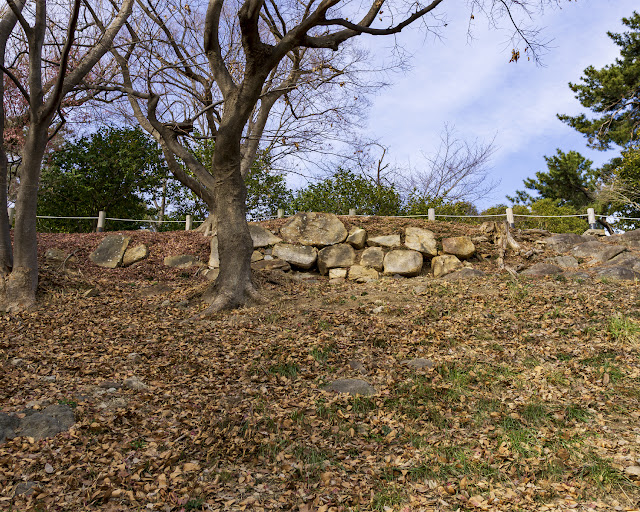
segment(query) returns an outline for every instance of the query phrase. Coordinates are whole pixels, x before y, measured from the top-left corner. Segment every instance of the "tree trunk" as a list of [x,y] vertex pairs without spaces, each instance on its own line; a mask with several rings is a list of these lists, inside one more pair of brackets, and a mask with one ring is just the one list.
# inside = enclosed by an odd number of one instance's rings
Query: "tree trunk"
[[214,198],[220,265],[218,277],[205,297],[209,297],[212,305],[197,317],[201,318],[224,309],[229,309],[241,306],[252,300],[260,301],[261,297],[251,279],[251,257],[253,245],[246,218],[246,186],[241,174],[240,137],[229,136],[219,132],[213,159],[213,172],[215,180]]
[[14,238],[13,266],[11,272],[4,278],[3,295],[0,299],[0,308],[9,311],[14,311],[26,309],[34,304],[38,280],[36,216],[37,206],[37,194],[43,156],[47,141],[47,123],[43,126],[32,126],[28,133],[23,152],[23,158],[20,171],[21,185],[17,196]]
[[11,243],[9,219],[7,209],[8,199],[7,195],[8,189],[8,165],[7,156],[4,148],[0,146],[0,280],[4,280],[4,278],[11,270],[13,266],[12,248]]

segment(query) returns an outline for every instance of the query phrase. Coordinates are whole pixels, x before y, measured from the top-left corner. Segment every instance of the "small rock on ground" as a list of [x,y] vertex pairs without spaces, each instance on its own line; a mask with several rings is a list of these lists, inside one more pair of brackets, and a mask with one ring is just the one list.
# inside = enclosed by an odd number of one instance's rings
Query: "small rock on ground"
[[341,393],[347,393],[354,396],[358,395],[367,396],[375,394],[376,392],[375,388],[365,381],[360,379],[338,379],[325,387],[326,390]]

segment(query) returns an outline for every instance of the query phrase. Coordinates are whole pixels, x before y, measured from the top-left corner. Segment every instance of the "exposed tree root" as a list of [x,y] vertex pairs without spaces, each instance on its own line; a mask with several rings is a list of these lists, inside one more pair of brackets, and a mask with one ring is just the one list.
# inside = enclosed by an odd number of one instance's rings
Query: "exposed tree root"
[[22,269],[13,269],[12,273],[0,278],[0,311],[14,313],[27,310],[36,303],[35,291],[31,277],[31,271]]
[[255,304],[263,304],[265,300],[253,283],[249,281],[241,290],[227,289],[221,289],[215,283],[208,288],[202,295],[203,300],[211,304],[203,311],[189,318],[187,322],[198,321],[210,317],[221,311],[235,309],[246,305]]
[[204,222],[199,226],[194,231],[202,233],[206,236],[215,236],[217,230],[216,225],[216,215],[210,214]]

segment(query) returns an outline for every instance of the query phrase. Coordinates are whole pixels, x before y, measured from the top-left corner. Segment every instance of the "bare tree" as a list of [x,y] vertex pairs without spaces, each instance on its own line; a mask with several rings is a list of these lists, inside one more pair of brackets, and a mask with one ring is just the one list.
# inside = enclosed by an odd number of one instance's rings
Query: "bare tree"
[[446,124],[440,136],[440,143],[437,150],[431,155],[423,154],[426,165],[422,168],[412,171],[406,178],[403,188],[410,194],[414,193],[422,197],[450,202],[457,202],[462,201],[473,203],[488,196],[500,184],[489,178],[490,164],[491,159],[496,149],[493,140],[487,144],[477,140],[470,143],[458,137],[454,128]]
[[[28,3],[23,0],[5,0],[1,10],[0,31],[0,71],[13,82],[20,91],[28,105],[29,122],[26,133],[19,170],[21,183],[16,200],[16,213],[13,248],[10,241],[8,219],[6,212],[6,184],[7,168],[4,144],[4,107],[2,113],[2,145],[1,164],[2,206],[0,213],[0,306],[7,310],[23,309],[34,303],[38,279],[36,224],[37,194],[43,157],[49,140],[64,125],[65,119],[60,107],[65,96],[72,94],[80,83],[88,77],[94,67],[110,49],[119,31],[132,11],[133,0],[124,0],[120,6],[99,3],[90,10],[103,19],[104,31],[97,31],[83,7],[89,7],[81,0],[75,0],[70,3],[36,0]],[[22,58],[28,59],[28,73],[25,78],[13,72]],[[7,54],[7,42],[12,42],[12,55]]]

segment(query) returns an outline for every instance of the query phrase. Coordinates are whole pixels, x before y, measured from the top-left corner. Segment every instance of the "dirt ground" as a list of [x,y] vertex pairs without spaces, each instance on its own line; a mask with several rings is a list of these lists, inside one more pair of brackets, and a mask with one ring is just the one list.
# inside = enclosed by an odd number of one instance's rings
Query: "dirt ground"
[[[241,510],[353,511],[488,510],[637,510],[640,506],[640,482],[631,469],[640,465],[640,300],[638,284],[595,279],[525,278],[499,272],[492,257],[472,264],[489,275],[476,280],[448,282],[426,275],[409,279],[387,277],[372,283],[330,282],[323,277],[269,273],[257,275],[266,304],[218,314],[207,321],[185,321],[204,307],[196,297],[208,284],[200,268],[174,269],[162,265],[163,256],[188,252],[207,262],[210,242],[198,233],[129,232],[134,241],[148,244],[151,257],[135,266],[110,270],[90,264],[88,256],[105,234],[40,234],[41,284],[37,308],[24,313],[0,316],[0,412],[16,412],[58,403],[74,407],[76,423],[71,430],[40,442],[19,436],[0,445],[0,509],[20,511]],[[328,383],[344,378],[363,379],[375,388],[374,395],[353,397],[323,390]],[[359,220],[374,236],[418,221]],[[54,246],[74,253],[75,261],[48,263],[43,254]],[[477,228],[438,222],[438,237],[470,233]],[[145,386],[133,390],[122,383],[135,375]],[[427,365],[416,370],[406,362],[422,357]],[[515,268],[527,262],[515,257],[508,263]],[[491,246],[481,246],[478,252],[492,254]],[[30,482],[30,493],[16,494]]]

